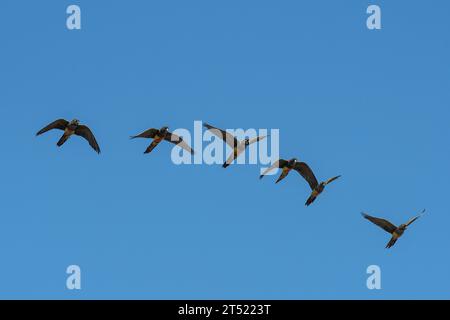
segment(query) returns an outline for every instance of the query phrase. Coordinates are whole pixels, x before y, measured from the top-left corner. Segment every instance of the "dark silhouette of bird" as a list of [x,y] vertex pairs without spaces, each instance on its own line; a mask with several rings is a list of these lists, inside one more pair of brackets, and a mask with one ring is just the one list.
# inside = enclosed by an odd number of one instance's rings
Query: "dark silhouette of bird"
[[168,131],[168,127],[166,126],[159,129],[151,128],[135,136],[131,136],[130,139],[141,138],[149,138],[153,139],[152,143],[148,146],[144,153],[145,154],[150,153],[161,141],[165,140],[174,144],[182,148],[192,154],[194,154],[194,152],[191,148],[183,139],[183,138]]
[[425,208],[421,213],[421,214],[411,219],[407,223],[399,225],[398,227],[388,221],[384,219],[374,217],[367,214],[363,212],[362,214],[364,218],[370,221],[392,235],[391,240],[387,243],[386,248],[391,248],[402,235],[409,226],[410,225],[424,214]]
[[299,173],[303,176],[302,170],[304,171],[305,166],[307,166],[304,162],[300,162],[295,158],[288,160],[280,159],[274,162],[272,166],[267,169],[260,175],[260,179],[261,179],[268,173],[274,169],[278,168],[282,170],[281,174],[275,183],[278,183],[285,178],[286,178],[290,171],[293,169]]
[[325,187],[326,186],[337,179],[341,177],[341,175],[336,176],[325,181],[318,183],[313,174],[311,170],[310,173],[306,173],[308,174],[309,178],[305,178],[308,182],[312,190],[310,197],[307,200],[305,204],[307,206],[311,205],[320,194],[324,191]]
[[75,119],[69,122],[69,121],[62,119],[58,119],[45,127],[38,132],[37,131],[36,137],[44,133],[53,129],[58,129],[64,131],[63,135],[61,137],[57,143],[58,147],[62,146],[72,135],[77,135],[82,137],[87,140],[90,146],[98,153],[100,153],[100,148],[92,132],[88,127],[84,125],[80,125],[79,120]]
[[288,160],[280,159],[274,163],[271,167],[267,169],[261,174],[260,179],[264,177],[267,173],[276,168],[282,169],[281,175],[279,177],[276,181],[277,183],[284,179],[289,173],[293,169],[299,173],[308,183],[312,191],[311,195],[306,201],[305,205],[308,206],[314,202],[317,197],[321,194],[327,185],[340,177],[340,175],[327,180],[323,182],[319,183],[310,167],[304,162],[299,162],[296,158],[292,158],[294,159]]
[[210,125],[204,122],[204,126],[215,135],[222,139],[226,143],[234,150],[227,159],[223,165],[223,168],[227,168],[237,157],[245,151],[248,146],[267,137],[265,136],[259,136],[251,139],[247,138],[239,142],[235,136],[230,133],[223,130]]

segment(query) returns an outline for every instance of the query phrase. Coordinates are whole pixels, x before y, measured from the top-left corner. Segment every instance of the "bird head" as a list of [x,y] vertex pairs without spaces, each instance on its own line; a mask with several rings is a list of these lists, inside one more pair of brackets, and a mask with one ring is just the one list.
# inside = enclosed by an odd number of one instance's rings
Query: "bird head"
[[293,159],[289,160],[289,165],[293,166],[298,160],[297,158],[291,158]]
[[167,132],[169,128],[166,126],[165,126],[161,128],[160,131],[162,133],[166,133]]
[[80,121],[78,119],[74,119],[69,123],[72,125],[79,125]]
[[244,141],[244,143],[247,147],[249,145],[250,141],[249,137],[248,139],[247,137]]

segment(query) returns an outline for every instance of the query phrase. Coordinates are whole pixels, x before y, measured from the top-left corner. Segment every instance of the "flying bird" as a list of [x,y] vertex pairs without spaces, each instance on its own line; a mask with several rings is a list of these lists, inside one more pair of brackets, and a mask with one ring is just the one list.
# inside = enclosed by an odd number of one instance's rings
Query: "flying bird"
[[305,179],[307,180],[309,184],[312,191],[310,196],[307,200],[305,204],[307,206],[308,206],[313,203],[318,196],[324,191],[326,185],[330,184],[332,182],[341,177],[341,175],[336,176],[325,181],[318,183],[312,171],[309,168],[309,172],[307,171]]
[[144,153],[145,154],[150,153],[161,141],[165,140],[174,144],[182,148],[192,154],[194,154],[194,152],[191,148],[183,139],[183,138],[168,131],[168,127],[166,126],[159,129],[151,128],[135,136],[131,136],[131,139],[140,138],[149,138],[153,139],[152,143],[148,146]]
[[307,166],[304,162],[300,162],[295,158],[288,160],[280,159],[274,162],[272,166],[267,169],[260,175],[260,179],[262,179],[265,175],[271,171],[276,168],[282,169],[282,172],[278,179],[277,179],[275,183],[277,183],[284,179],[289,173],[292,169],[293,169],[299,173],[303,176],[302,172],[304,172],[305,165],[306,166]]
[[299,173],[308,183],[312,191],[311,195],[306,201],[305,205],[308,206],[314,202],[318,195],[322,193],[326,185],[327,185],[340,177],[340,175],[327,180],[319,184],[313,172],[308,165],[304,162],[299,162],[296,158],[292,158],[294,159],[288,160],[280,159],[267,169],[261,174],[260,179],[264,177],[267,173],[276,168],[282,169],[282,173],[276,181],[277,183],[284,179],[289,173],[293,169]]
[[239,142],[236,137],[230,133],[218,128],[212,126],[204,122],[204,126],[215,135],[222,139],[225,142],[234,150],[227,159],[223,165],[223,168],[227,168],[236,158],[245,151],[248,146],[256,142],[263,140],[267,136],[259,136],[251,139],[247,138]]
[[73,134],[77,135],[82,137],[87,140],[90,146],[98,153],[100,153],[100,148],[92,132],[88,127],[84,125],[80,125],[79,120],[75,119],[69,122],[69,121],[62,119],[58,119],[45,127],[38,132],[37,131],[36,137],[44,133],[53,129],[58,129],[64,131],[63,135],[61,137],[57,143],[58,147],[62,146]]
[[398,227],[388,221],[384,219],[374,217],[367,214],[363,212],[362,214],[364,218],[370,221],[392,235],[391,240],[387,243],[386,248],[391,248],[396,242],[403,234],[406,229],[415,221],[425,213],[425,208],[421,213],[421,214],[409,220],[406,224],[402,224]]

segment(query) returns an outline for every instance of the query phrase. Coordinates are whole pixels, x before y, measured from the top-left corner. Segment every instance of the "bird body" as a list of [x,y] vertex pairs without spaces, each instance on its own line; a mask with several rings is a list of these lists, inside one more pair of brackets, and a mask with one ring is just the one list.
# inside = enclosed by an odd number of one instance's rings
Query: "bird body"
[[314,189],[311,193],[311,194],[305,203],[306,206],[308,206],[312,204],[316,199],[317,197],[323,190],[322,188],[322,191],[321,191]]
[[243,148],[238,149],[240,148],[236,147],[234,147],[233,154],[234,154],[234,158],[238,158],[236,157],[238,156],[240,152],[239,153],[240,149],[242,150]]
[[307,200],[305,204],[307,206],[311,205],[316,199],[324,190],[326,185],[327,185],[340,177],[340,175],[335,177],[334,177],[317,185],[313,188],[312,187],[312,192],[310,196]]
[[282,168],[282,171],[279,177],[276,181],[275,183],[277,184],[278,183],[284,179],[289,174],[292,169],[292,168],[288,166],[284,166],[286,167]]

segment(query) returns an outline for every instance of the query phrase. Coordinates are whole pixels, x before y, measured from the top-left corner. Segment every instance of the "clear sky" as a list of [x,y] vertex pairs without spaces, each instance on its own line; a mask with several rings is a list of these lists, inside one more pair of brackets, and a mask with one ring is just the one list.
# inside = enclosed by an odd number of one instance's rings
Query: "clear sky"
[[[161,298],[265,298],[269,299],[330,298],[342,299],[417,298],[450,298],[450,212],[449,207],[450,69],[449,4],[448,0],[422,1],[266,1],[210,0],[174,1],[45,1],[1,0],[0,5],[0,66],[1,168],[0,201],[0,298]],[[303,206],[310,189],[294,171],[281,184],[274,185],[276,176],[258,180],[259,166],[175,165],[170,160],[172,145],[162,144],[149,155],[142,155],[149,141],[130,141],[128,137],[150,127],[193,128],[193,120],[202,120],[223,128],[280,128],[282,158],[296,157],[309,163],[320,180],[342,173],[342,178],[330,185],[311,207]],[[92,128],[103,151],[99,156],[82,139],[74,137],[60,149],[55,146],[61,132],[51,132],[36,139],[35,132],[59,117],[79,119]],[[428,214],[416,221],[391,250],[384,249],[390,235],[360,217],[361,210],[401,224],[425,208]],[[369,31],[366,27],[367,5],[378,4],[382,10],[382,31]],[[66,7],[72,3],[81,6],[82,30],[69,31],[66,27]],[[66,290],[66,268],[73,263],[81,267],[82,290]],[[374,264],[382,267],[382,290],[368,290],[366,268]]]

